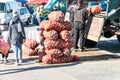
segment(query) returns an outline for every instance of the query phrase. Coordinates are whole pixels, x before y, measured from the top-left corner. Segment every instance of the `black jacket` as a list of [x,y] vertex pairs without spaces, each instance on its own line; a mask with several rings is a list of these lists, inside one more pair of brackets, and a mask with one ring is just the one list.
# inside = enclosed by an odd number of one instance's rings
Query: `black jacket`
[[88,18],[88,12],[86,8],[84,8],[80,9],[74,8],[73,12],[74,14],[74,22],[80,22],[81,25],[85,25],[86,21]]

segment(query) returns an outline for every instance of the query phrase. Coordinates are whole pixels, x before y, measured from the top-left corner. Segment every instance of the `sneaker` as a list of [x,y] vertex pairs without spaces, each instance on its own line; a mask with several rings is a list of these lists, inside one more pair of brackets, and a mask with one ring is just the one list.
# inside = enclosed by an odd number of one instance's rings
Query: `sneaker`
[[7,64],[8,62],[8,60],[6,59],[4,59],[4,64]]
[[2,59],[2,65],[4,63],[4,59]]
[[18,62],[15,62],[15,66],[18,66],[19,65]]
[[22,59],[21,60],[20,58],[19,63],[22,63]]

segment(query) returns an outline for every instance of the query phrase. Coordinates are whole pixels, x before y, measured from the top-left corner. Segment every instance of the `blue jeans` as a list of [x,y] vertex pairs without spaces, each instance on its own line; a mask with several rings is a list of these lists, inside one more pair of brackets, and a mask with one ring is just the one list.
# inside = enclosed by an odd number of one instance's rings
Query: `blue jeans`
[[22,44],[21,44],[15,43],[17,44],[13,44],[12,46],[14,53],[15,60],[18,62],[18,60],[22,59]]

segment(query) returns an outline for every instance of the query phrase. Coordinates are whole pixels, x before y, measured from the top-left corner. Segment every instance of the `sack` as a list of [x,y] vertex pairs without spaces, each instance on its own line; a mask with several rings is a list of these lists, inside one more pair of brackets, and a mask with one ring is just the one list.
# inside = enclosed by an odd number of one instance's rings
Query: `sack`
[[0,52],[2,52],[2,54],[6,55],[10,49],[10,45],[3,39],[1,37],[0,42]]
[[39,44],[36,40],[32,39],[27,39],[29,38],[25,39],[24,46],[25,46],[31,49],[35,49]]

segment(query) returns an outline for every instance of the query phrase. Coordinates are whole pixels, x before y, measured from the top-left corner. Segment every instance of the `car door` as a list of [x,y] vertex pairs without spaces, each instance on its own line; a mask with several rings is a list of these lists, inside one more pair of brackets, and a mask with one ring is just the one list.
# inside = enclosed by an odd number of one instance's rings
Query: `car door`
[[0,19],[5,19],[6,23],[9,23],[12,17],[12,13],[8,12],[10,11],[10,7],[8,3],[2,3],[1,1],[0,6]]
[[21,8],[20,11],[20,17],[22,21],[23,22],[27,22],[28,18],[30,17],[30,15],[29,11],[25,8]]
[[9,11],[13,9],[10,8],[10,4],[8,3],[6,3],[6,18],[8,20],[6,20],[8,24],[12,18],[12,12]]
[[26,9],[22,8],[20,10],[20,19],[23,21],[21,22],[26,22],[25,10]]

